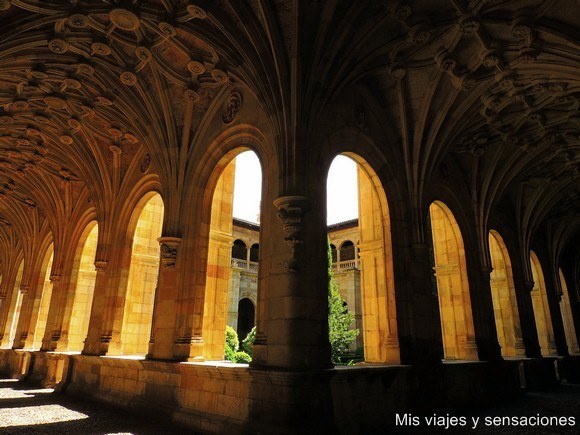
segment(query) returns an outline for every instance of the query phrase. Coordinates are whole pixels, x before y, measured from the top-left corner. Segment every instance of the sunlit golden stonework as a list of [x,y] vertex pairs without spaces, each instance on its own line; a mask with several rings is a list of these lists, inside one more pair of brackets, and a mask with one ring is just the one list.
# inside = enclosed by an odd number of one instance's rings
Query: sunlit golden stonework
[[[344,431],[370,433],[394,424],[394,412],[475,403],[564,379],[578,379],[580,310],[580,12],[577,0],[409,1],[271,0],[173,1],[151,0],[0,1],[0,372],[122,406],[162,410],[173,420],[204,432],[264,433]],[[335,276],[360,334],[350,347],[358,366],[333,368],[328,327],[328,240]],[[358,219],[329,228],[326,223],[326,180],[331,161],[341,153],[357,163]],[[249,149],[257,154],[263,173],[259,226],[232,219],[236,156]],[[224,362],[225,329],[228,324],[245,336],[255,324],[256,337],[250,366]]]

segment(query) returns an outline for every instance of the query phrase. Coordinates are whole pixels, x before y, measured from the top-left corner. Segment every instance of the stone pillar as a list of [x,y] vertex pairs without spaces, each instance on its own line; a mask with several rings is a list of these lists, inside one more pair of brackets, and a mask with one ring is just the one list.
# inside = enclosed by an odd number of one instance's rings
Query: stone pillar
[[[119,337],[121,329],[113,330],[113,322],[116,315],[122,314],[124,299],[123,295],[118,295],[118,286],[113,290],[110,285],[111,277],[117,271],[112,269],[107,261],[101,260],[95,262],[96,275],[94,291],[89,323],[88,333],[84,345],[82,353],[88,355],[120,355]],[[109,293],[112,289],[114,294]],[[111,354],[108,350],[112,350]]]
[[179,268],[177,265],[179,248],[182,239],[177,237],[160,237],[158,240],[160,244],[160,266],[157,291],[156,292],[153,313],[152,331],[150,340],[148,358],[169,360],[176,359],[174,352],[175,330],[179,291]]
[[57,343],[60,338],[60,321],[58,315],[58,308],[57,300],[62,291],[61,275],[50,275],[50,282],[52,286],[52,296],[49,308],[46,327],[44,336],[42,340],[41,351],[52,351],[56,349]]
[[14,270],[14,273],[7,276],[6,278],[6,284],[2,283],[4,292],[3,291],[4,299],[2,305],[3,309],[0,313],[0,348],[11,348],[12,346],[11,340],[12,324],[14,318],[14,314],[17,308],[18,302],[21,297],[20,289],[21,285],[23,268],[23,259],[18,269],[18,271]]
[[412,243],[410,247],[410,260],[405,271],[405,281],[400,283],[408,285],[405,293],[400,286],[397,296],[399,303],[409,306],[408,310],[403,310],[409,317],[401,319],[408,324],[407,328],[408,334],[402,338],[400,337],[403,364],[427,364],[439,362],[443,356],[441,352],[442,348],[442,334],[437,293],[434,272],[430,258],[430,246],[426,243]]
[[514,283],[521,329],[523,344],[525,348],[525,356],[529,358],[536,358],[541,357],[541,352],[534,315],[531,295],[534,285],[533,281],[526,281],[521,267],[513,267],[514,277]]
[[224,356],[225,340],[225,333],[227,322],[227,311],[228,303],[231,261],[231,254],[233,238],[231,234],[211,229],[210,234],[204,306],[204,319],[202,333],[204,340],[204,358],[212,360],[222,360]]
[[[33,335],[34,331],[33,329],[36,324],[37,310],[33,312],[34,302],[36,298],[35,295],[38,291],[37,287],[38,281],[35,276],[32,286],[33,290],[31,292],[30,286],[22,285],[20,287],[21,301],[20,313],[17,322],[12,349],[21,349],[25,347],[25,343],[29,335]],[[42,292],[42,286],[40,286],[40,292]],[[34,322],[32,321],[32,317],[34,317]]]
[[235,262],[235,260],[232,260],[231,273],[230,271],[229,290],[228,292],[229,296],[228,306],[227,325],[228,325],[237,330],[238,314],[238,307],[240,292],[239,286],[240,288],[241,273],[242,269]]
[[472,281],[470,286],[471,304],[473,312],[473,318],[478,355],[480,361],[498,360],[502,360],[501,349],[498,339],[494,314],[494,309],[491,290],[491,268],[484,268],[482,267],[478,273],[474,273],[475,277]]
[[[561,356],[568,356],[569,354],[563,322],[562,314],[560,308],[560,303],[562,295],[558,293],[555,281],[554,273],[549,272],[545,274],[545,279],[546,291],[552,325],[552,327],[554,338],[554,345],[557,350],[557,354]],[[552,267],[546,270],[554,270]]]
[[[330,367],[330,347],[328,335],[328,281],[327,238],[324,208],[326,204],[301,196],[282,196],[273,201],[278,213],[278,220],[271,216],[265,216],[262,229],[261,250],[260,286],[265,290],[258,302],[261,322],[258,326],[257,346],[255,343],[253,365],[294,370],[313,369]],[[314,198],[323,197],[316,192],[312,192]]]

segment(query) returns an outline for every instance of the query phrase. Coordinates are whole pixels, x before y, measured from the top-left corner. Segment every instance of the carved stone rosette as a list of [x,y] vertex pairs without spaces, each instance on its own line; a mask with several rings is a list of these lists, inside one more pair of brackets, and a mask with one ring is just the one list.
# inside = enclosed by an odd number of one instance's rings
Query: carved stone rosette
[[160,244],[160,259],[161,263],[164,268],[173,269],[175,265],[177,257],[179,244],[180,244],[182,239],[177,237],[161,237],[157,239]]
[[303,231],[305,222],[304,217],[305,213],[310,209],[310,199],[300,196],[286,196],[275,199],[274,204],[278,211],[276,215],[282,220],[283,230],[286,235],[285,240],[289,245],[291,249],[291,259],[284,263],[286,268],[289,272],[296,273],[299,269],[299,262],[297,258],[297,250],[304,241]]

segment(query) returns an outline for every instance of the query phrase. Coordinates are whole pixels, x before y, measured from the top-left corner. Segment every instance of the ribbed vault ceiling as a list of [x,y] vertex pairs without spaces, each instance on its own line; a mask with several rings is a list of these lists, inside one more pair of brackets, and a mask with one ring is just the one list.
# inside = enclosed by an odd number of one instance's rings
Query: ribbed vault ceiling
[[[98,202],[112,194],[116,181],[111,169],[115,153],[121,153],[121,174],[138,158],[141,165],[152,159],[162,182],[171,182],[183,172],[185,150],[195,147],[196,133],[216,95],[233,84],[247,87],[259,99],[276,135],[281,156],[289,153],[296,137],[306,138],[318,119],[324,119],[330,104],[354,86],[367,89],[374,100],[373,116],[384,124],[384,151],[402,164],[410,196],[418,200],[434,175],[447,177],[449,168],[459,168],[483,227],[495,208],[510,209],[523,240],[528,242],[539,227],[548,223],[558,235],[558,250],[575,239],[580,221],[580,2],[575,0],[453,1],[274,1],[258,0],[184,1],[72,1],[0,0],[0,232],[16,226],[23,235],[46,218],[56,226],[64,182],[79,197]],[[290,61],[299,52],[300,62]]]

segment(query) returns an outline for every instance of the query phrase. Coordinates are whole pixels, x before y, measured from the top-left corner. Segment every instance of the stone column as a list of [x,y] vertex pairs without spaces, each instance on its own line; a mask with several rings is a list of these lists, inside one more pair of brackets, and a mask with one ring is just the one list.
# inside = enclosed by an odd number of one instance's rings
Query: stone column
[[228,307],[227,324],[237,330],[238,314],[238,306],[239,300],[241,273],[242,269],[235,262],[233,259],[231,269],[229,284],[229,290],[228,292],[229,296]]
[[158,240],[160,244],[160,267],[158,279],[158,285],[156,293],[153,314],[152,331],[150,340],[148,358],[170,360],[175,359],[174,352],[175,328],[179,291],[179,268],[177,265],[179,248],[182,239],[177,237],[160,237]]
[[[35,326],[36,322],[32,323],[31,319],[33,312],[32,308],[34,304],[37,283],[36,279],[32,286],[34,289],[31,293],[30,286],[24,285],[20,285],[20,295],[21,301],[20,312],[17,321],[17,325],[13,325],[16,328],[12,348],[15,349],[23,349],[28,336],[33,334],[33,329],[30,333],[31,324]],[[36,310],[34,319],[39,312]]]
[[46,327],[44,336],[42,340],[41,351],[52,351],[56,349],[57,343],[60,338],[60,321],[58,317],[58,306],[57,302],[58,296],[62,291],[61,275],[50,275],[50,282],[52,286],[52,296],[49,308]]
[[410,247],[410,260],[405,271],[407,290],[407,294],[403,291],[402,287],[398,287],[398,302],[409,306],[410,318],[403,319],[407,324],[408,334],[401,339],[402,363],[410,364],[434,363],[440,361],[443,356],[441,352],[442,348],[442,334],[437,292],[434,273],[429,255],[430,247],[428,243],[412,243]]
[[302,196],[282,196],[273,201],[279,217],[265,216],[261,240],[261,255],[260,284],[264,291],[258,302],[261,320],[258,329],[257,345],[255,345],[253,365],[295,370],[325,368],[331,366],[328,332],[328,282],[327,237],[323,209],[325,205]]
[[[551,321],[552,319],[552,326],[554,337],[554,345],[557,350],[557,354],[561,356],[568,356],[569,354],[564,328],[561,310],[560,309],[560,303],[562,296],[557,290],[554,274],[553,272],[545,273],[545,282]],[[545,270],[554,271],[553,267]]]
[[501,348],[498,341],[491,289],[491,280],[490,275],[493,269],[481,267],[478,273],[474,273],[475,277],[470,284],[471,307],[473,311],[473,318],[478,355],[480,361],[498,360],[502,359],[501,352]]
[[7,291],[3,304],[3,309],[0,315],[0,348],[8,349],[12,347],[11,339],[12,323],[19,299],[21,296],[19,280],[15,273],[12,278],[8,278],[8,285],[4,288],[7,290],[12,288],[12,291]]
[[[85,341],[82,353],[89,355],[95,355],[120,354],[119,337],[121,329],[117,329],[114,334],[113,324],[114,314],[122,313],[124,301],[124,295],[109,295],[111,276],[114,272],[107,261],[101,260],[95,262],[96,277],[88,331],[87,337]],[[113,347],[113,352],[109,353],[110,347]],[[112,346],[113,343],[117,344]]]
[[224,356],[225,340],[225,333],[227,321],[227,311],[228,303],[231,261],[231,254],[233,238],[231,234],[226,233],[212,229],[210,235],[204,305],[204,317],[202,333],[204,340],[204,358],[212,360],[222,360]]
[[[534,287],[533,281],[526,281],[522,269],[513,267],[514,277],[514,281],[518,310],[520,322],[523,344],[525,348],[525,356],[529,358],[537,358],[541,357],[541,352],[534,315],[531,293]],[[517,261],[515,258],[513,264]]]

